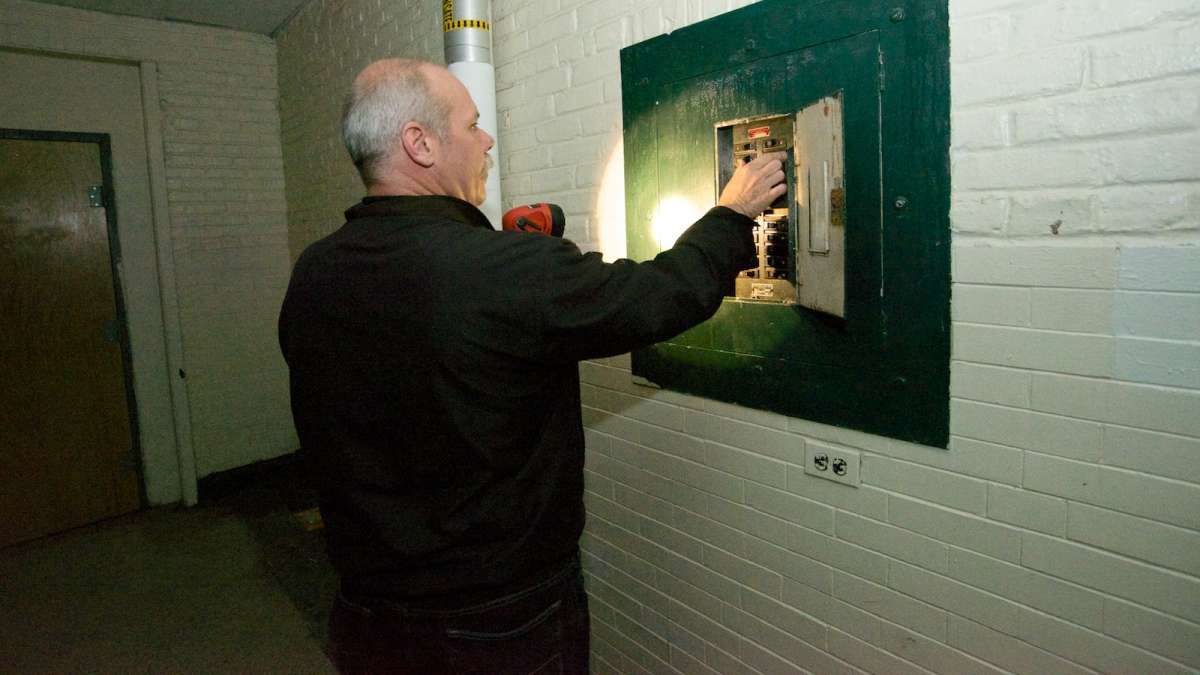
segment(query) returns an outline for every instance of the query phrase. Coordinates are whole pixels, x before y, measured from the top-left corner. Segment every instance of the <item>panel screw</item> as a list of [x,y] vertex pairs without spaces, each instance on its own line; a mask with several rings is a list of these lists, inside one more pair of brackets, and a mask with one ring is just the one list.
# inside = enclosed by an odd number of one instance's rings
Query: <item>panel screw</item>
[[907,198],[903,196],[900,196],[895,199],[894,204],[895,209],[902,210],[906,208],[908,204]]
[[906,18],[906,13],[903,7],[898,7],[893,9],[890,15],[890,20],[894,23],[898,23],[902,21]]

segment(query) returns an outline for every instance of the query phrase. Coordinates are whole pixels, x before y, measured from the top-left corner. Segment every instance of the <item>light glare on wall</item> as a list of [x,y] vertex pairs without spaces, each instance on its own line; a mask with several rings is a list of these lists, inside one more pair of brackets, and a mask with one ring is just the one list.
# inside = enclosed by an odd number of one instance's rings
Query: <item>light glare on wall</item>
[[705,213],[691,201],[678,195],[669,195],[660,201],[652,217],[651,228],[652,234],[661,251],[671,248],[682,233]]
[[625,205],[623,140],[618,140],[611,152],[605,167],[599,190],[596,206],[596,235],[604,261],[612,262],[627,255]]

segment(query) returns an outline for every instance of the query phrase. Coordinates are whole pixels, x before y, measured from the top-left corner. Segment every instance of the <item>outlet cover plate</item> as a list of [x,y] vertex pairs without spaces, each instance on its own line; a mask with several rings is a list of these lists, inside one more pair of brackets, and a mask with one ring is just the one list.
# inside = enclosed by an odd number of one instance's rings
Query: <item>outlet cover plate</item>
[[850,449],[814,441],[808,441],[805,446],[805,472],[811,475],[854,487],[858,487],[860,483],[860,452]]

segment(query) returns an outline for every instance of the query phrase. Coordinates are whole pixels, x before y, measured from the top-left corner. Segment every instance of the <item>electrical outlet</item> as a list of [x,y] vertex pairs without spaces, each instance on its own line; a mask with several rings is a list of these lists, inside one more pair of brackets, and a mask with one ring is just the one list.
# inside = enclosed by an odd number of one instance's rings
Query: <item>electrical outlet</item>
[[858,488],[860,481],[859,475],[860,455],[858,451],[847,449],[809,440],[805,447],[805,472],[811,475]]

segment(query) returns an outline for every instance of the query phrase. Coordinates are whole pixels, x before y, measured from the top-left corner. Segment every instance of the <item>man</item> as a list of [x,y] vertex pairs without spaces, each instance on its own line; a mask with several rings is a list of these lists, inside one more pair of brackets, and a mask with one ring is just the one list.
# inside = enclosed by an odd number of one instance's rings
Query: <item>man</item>
[[444,68],[428,63],[394,59],[372,63],[356,78],[343,121],[344,139],[369,195],[347,211],[345,226],[307,249],[297,262],[280,317],[280,343],[290,369],[293,413],[307,466],[318,483],[330,557],[342,580],[329,627],[335,662],[343,672],[477,673],[586,673],[589,622],[578,562],[578,539],[584,524],[579,359],[619,354],[673,336],[714,314],[738,270],[753,266],[750,214],[758,213],[784,190],[780,154],[738,168],[715,207],[654,261],[606,263],[563,239],[494,230],[475,207],[483,201],[492,138],[477,126],[478,114],[465,88]]

